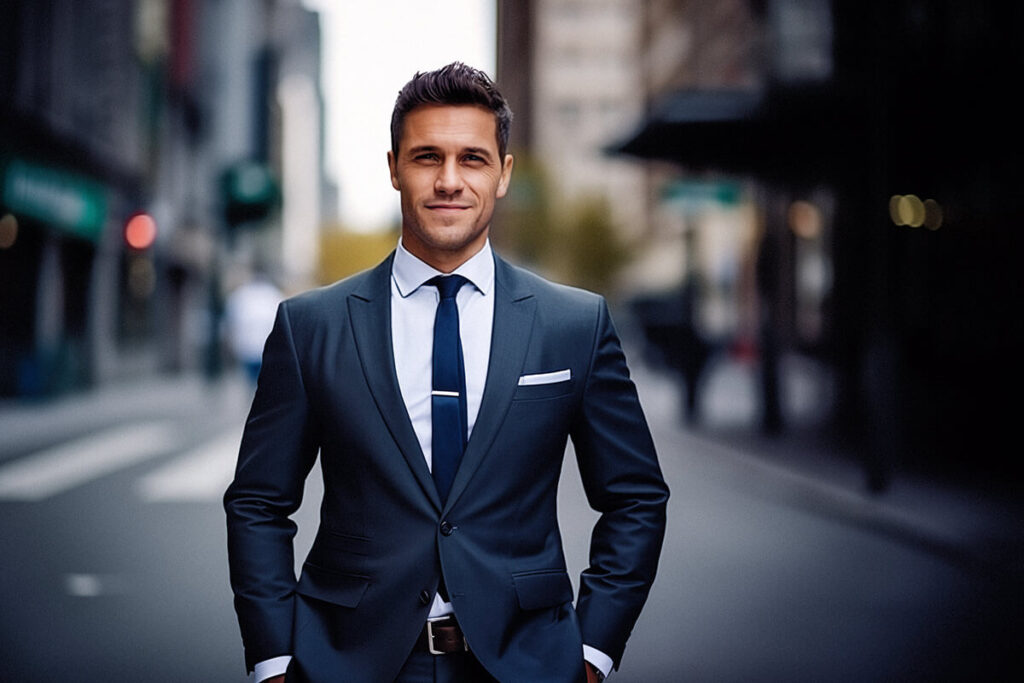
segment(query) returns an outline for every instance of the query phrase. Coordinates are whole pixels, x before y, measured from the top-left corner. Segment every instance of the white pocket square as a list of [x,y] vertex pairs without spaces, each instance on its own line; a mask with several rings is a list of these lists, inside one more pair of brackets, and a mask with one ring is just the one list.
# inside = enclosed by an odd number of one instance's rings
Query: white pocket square
[[524,375],[519,378],[518,385],[523,386],[549,384],[567,381],[572,378],[570,369],[563,370],[545,373]]

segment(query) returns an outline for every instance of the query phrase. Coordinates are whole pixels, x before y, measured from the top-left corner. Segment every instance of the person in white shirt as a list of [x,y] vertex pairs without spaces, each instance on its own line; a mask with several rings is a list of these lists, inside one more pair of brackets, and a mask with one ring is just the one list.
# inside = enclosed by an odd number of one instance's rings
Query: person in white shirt
[[243,368],[247,377],[255,384],[260,370],[264,343],[272,329],[278,304],[285,298],[281,290],[260,270],[253,277],[232,290],[227,299],[225,309],[225,323],[229,346],[234,357]]

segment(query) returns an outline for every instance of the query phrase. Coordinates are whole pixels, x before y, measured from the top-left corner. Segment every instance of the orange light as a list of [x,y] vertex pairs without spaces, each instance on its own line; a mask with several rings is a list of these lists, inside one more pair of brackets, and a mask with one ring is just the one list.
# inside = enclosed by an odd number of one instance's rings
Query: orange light
[[140,213],[133,216],[126,225],[124,233],[125,241],[129,247],[138,250],[143,250],[152,246],[156,239],[157,227],[154,219],[150,216],[144,213]]
[[821,235],[823,227],[823,219],[820,209],[812,203],[804,200],[796,200],[790,206],[788,212],[788,219],[790,228],[798,237],[809,240],[815,239]]

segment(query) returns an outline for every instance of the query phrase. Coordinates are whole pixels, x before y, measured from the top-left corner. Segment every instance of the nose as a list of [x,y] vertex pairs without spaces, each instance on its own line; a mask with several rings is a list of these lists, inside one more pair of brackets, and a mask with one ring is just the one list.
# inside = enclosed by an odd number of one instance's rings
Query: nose
[[448,195],[456,193],[462,189],[463,185],[463,181],[458,164],[456,159],[447,159],[438,169],[437,176],[435,180],[435,191],[439,194]]

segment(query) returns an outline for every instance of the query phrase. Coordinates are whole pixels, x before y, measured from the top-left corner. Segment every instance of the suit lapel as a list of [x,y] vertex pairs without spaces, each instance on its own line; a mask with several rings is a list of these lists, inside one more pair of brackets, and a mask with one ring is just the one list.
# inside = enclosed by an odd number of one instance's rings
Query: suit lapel
[[495,297],[491,347],[486,382],[476,422],[461,463],[455,477],[445,508],[449,510],[462,493],[491,446],[510,406],[521,372],[530,340],[536,303],[531,291],[523,285],[512,266],[495,255]]
[[361,287],[348,297],[348,307],[357,350],[365,377],[375,402],[388,428],[420,486],[436,508],[441,510],[441,503],[401,395],[394,363],[391,329],[390,283],[393,254],[371,272]]

